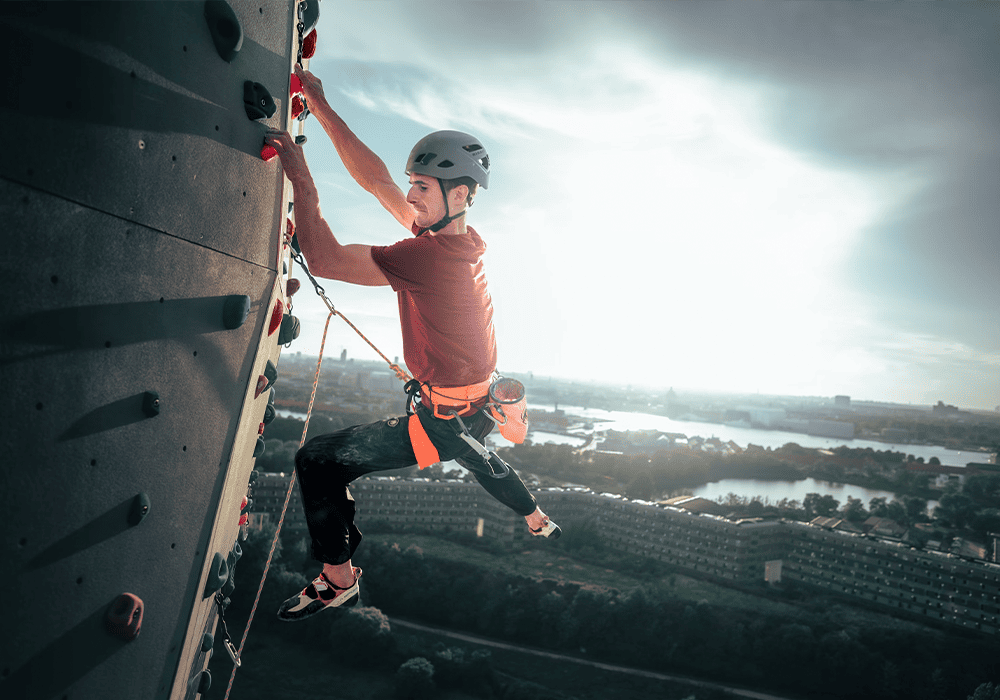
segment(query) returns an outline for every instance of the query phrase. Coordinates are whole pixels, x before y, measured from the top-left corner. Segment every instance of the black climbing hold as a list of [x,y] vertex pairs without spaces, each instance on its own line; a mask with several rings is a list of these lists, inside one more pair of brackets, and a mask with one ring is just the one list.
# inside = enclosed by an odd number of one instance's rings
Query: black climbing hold
[[269,391],[268,402],[269,405],[273,405],[275,401],[275,391],[273,387],[274,386],[272,386]]
[[214,636],[210,633],[204,633],[201,648],[202,652],[208,652],[212,650],[214,646]]
[[232,594],[236,587],[235,578],[235,569],[238,562],[243,554],[242,549],[237,541],[229,554],[227,560],[228,564],[229,574],[221,590],[221,595],[227,598]]
[[146,391],[143,397],[142,409],[144,414],[148,417],[154,417],[159,415],[161,407],[161,401],[157,392],[153,391]]
[[148,514],[151,506],[150,500],[148,496],[145,492],[141,492],[134,497],[127,521],[130,526],[135,526],[141,523]]
[[319,18],[319,0],[303,0],[299,6],[299,20],[303,25],[302,35],[307,34],[315,28]]
[[219,553],[215,553],[209,570],[208,579],[206,583],[205,594],[206,597],[213,595],[216,591],[220,590],[229,578],[229,569],[226,557]]
[[209,670],[203,670],[198,677],[198,694],[204,694],[211,688],[212,682],[212,677]]
[[278,345],[285,345],[298,338],[300,333],[300,323],[297,317],[289,315],[283,318],[278,335]]
[[252,486],[256,481],[259,476],[259,471],[257,470],[252,470],[249,481],[249,484]]
[[246,113],[249,119],[254,120],[272,117],[276,111],[276,106],[273,99],[266,88],[262,84],[247,80],[244,84],[244,103]]
[[229,295],[226,299],[223,310],[223,323],[225,328],[229,330],[233,330],[242,326],[248,316],[251,304],[250,297],[245,295]]
[[242,47],[243,39],[243,33],[238,19],[232,8],[223,0],[205,0],[204,12],[211,35],[217,51],[222,59],[228,62],[232,62]]
[[276,416],[276,410],[273,404],[269,403],[265,408],[265,410],[262,421],[266,425],[270,424]]
[[265,443],[262,437],[258,437],[253,453],[253,457],[256,458],[263,454],[265,450]]
[[308,138],[304,135],[297,135],[295,138],[295,142],[297,145],[301,145],[306,143]]
[[270,360],[268,360],[265,367],[264,374],[268,381],[271,386],[276,382],[278,374],[277,369],[273,362]]
[[105,616],[105,624],[108,631],[113,635],[124,641],[132,641],[140,633],[144,607],[142,600],[133,593],[122,593],[112,604]]

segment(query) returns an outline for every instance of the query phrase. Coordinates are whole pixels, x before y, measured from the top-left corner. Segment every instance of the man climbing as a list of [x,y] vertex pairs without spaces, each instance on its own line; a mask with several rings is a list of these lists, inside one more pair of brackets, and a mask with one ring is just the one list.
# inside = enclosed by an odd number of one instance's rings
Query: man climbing
[[482,261],[486,245],[464,217],[480,186],[487,189],[490,165],[487,153],[475,136],[455,131],[438,131],[417,142],[406,165],[410,186],[407,195],[394,183],[384,162],[362,143],[327,103],[320,79],[296,65],[309,108],[331,138],[347,170],[369,192],[414,236],[387,247],[340,243],[320,213],[318,194],[300,147],[287,132],[269,131],[265,141],[275,148],[294,191],[297,241],[315,276],[370,286],[389,285],[397,292],[406,366],[415,378],[407,390],[420,396],[412,414],[311,438],[296,455],[296,469],[315,558],[324,563],[322,572],[301,592],[285,601],[278,613],[280,620],[301,620],[328,608],[351,606],[358,602],[361,570],[351,564],[362,536],[355,523],[355,503],[348,486],[354,479],[373,472],[453,459],[469,470],[491,495],[525,518],[532,535],[555,538],[561,531],[540,509],[517,474],[505,464],[492,469],[475,447],[492,429],[496,421],[488,391],[495,378],[497,354],[492,320],[493,310]]

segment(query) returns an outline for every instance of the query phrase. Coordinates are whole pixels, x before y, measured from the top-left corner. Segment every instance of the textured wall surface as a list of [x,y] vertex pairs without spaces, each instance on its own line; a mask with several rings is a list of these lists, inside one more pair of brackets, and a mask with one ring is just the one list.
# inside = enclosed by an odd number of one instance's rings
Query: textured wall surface
[[[278,346],[267,325],[284,289],[280,243],[287,200],[278,163],[259,159],[264,129],[286,126],[288,78],[296,47],[293,1],[232,2],[244,39],[232,62],[222,59],[212,39],[203,2],[5,3],[0,9],[3,32],[0,115],[11,134],[0,159],[0,215],[6,244],[0,256],[0,375],[4,394],[0,409],[0,508],[4,516],[0,555],[0,696],[8,698],[194,698],[207,660],[202,637],[214,631],[213,560],[232,551],[267,394],[254,395],[266,362],[278,363]],[[143,603],[142,631],[130,641],[109,631],[108,615],[123,592],[136,595]],[[262,83],[274,97],[277,110],[269,120],[251,121],[242,104],[245,80]],[[224,325],[227,298],[249,297],[249,314],[236,329]]]

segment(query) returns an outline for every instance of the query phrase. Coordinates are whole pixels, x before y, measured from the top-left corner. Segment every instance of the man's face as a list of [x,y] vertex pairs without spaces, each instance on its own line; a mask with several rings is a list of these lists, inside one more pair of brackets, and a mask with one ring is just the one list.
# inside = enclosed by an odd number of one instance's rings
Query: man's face
[[411,174],[409,180],[411,186],[407,195],[407,202],[414,208],[416,215],[415,221],[418,227],[425,228],[434,224],[445,216],[445,206],[440,185],[436,179],[425,175]]

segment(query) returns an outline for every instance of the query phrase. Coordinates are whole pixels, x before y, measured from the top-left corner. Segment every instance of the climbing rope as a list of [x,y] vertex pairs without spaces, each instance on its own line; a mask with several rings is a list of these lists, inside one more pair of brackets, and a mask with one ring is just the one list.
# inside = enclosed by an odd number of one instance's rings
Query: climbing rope
[[[241,656],[259,603],[266,578],[278,543],[281,530],[296,480],[296,474],[293,469],[284,501],[257,592],[237,653],[236,658]],[[301,449],[305,442],[317,391],[325,345],[331,319],[334,313],[332,309],[328,316],[324,329],[310,398],[307,409],[305,421],[300,439],[299,448]],[[234,664],[227,689],[224,698],[228,700],[239,664]]]
[[386,355],[381,352],[345,315],[335,308],[331,300],[327,297],[323,288],[309,270],[301,253],[292,252],[292,258],[303,270],[313,285],[317,294],[323,301],[331,313],[339,316],[386,362],[400,380],[407,383],[413,378],[395,363],[391,362]]

